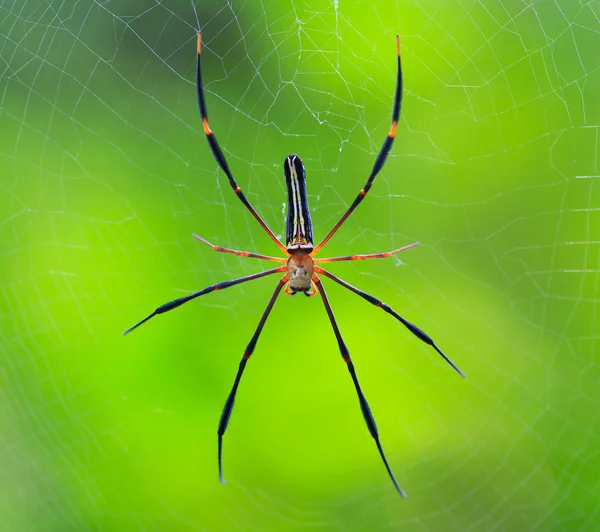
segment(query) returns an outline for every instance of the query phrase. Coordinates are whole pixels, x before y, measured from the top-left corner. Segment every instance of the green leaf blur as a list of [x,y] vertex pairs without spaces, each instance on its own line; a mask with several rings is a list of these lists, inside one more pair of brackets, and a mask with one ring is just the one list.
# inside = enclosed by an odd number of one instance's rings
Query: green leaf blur
[[[599,358],[600,214],[599,132],[600,128],[600,11],[597,3],[500,1],[312,2],[25,1],[0,5],[0,391],[0,531],[163,530],[457,530],[598,530],[600,526],[600,362]],[[200,122],[195,92],[196,30],[203,30],[203,70],[211,125],[245,194],[279,237],[285,236],[283,159],[291,152],[303,157],[316,239],[323,238],[362,187],[389,127],[395,78],[395,34],[401,35],[405,90],[396,143],[369,196],[326,247],[323,255],[384,252],[417,241],[421,245],[388,260],[334,264],[329,270],[385,302],[426,331],[469,376],[466,381],[388,315],[332,283],[326,283],[331,302],[380,430],[383,447],[408,500],[398,498],[363,422],[355,392],[319,298],[279,297],[242,380],[224,446],[225,487],[217,481],[216,426],[242,354],[276,283],[273,276],[209,295],[149,322],[125,338],[121,333],[161,304],[211,284],[267,269],[272,264],[216,253],[191,237],[194,231],[215,244],[267,254],[279,252],[236,198],[210,154]]]

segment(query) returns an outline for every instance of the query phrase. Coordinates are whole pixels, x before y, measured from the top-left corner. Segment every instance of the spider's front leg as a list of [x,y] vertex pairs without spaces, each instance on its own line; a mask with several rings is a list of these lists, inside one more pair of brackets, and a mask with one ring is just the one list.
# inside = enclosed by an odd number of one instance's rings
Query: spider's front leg
[[390,477],[396,489],[404,499],[406,495],[397,482],[385,455],[380,441],[377,427],[369,406],[360,386],[349,352],[342,337],[324,288],[318,276],[315,273],[313,280],[320,294],[322,299],[336,337],[341,355],[347,366],[356,390],[364,419],[369,431],[375,442],[383,462]]
[[254,351],[259,337],[278,296],[284,286],[288,281],[287,273],[278,283],[261,318],[253,336],[248,344],[240,362],[233,386],[226,400],[219,423],[218,430],[218,461],[219,475],[221,483],[225,483],[222,466],[222,459],[223,437],[226,431],[230,418],[232,412],[239,383],[247,363]]

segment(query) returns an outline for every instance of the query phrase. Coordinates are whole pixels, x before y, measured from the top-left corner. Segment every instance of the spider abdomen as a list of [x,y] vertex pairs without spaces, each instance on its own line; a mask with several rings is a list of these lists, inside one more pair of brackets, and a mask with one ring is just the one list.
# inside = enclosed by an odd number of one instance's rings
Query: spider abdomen
[[313,238],[312,223],[308,203],[306,187],[306,173],[301,159],[296,154],[289,154],[284,161],[284,170],[288,195],[288,211],[286,227],[286,245],[288,253],[292,253],[300,251],[309,253],[313,248]]
[[287,274],[289,277],[289,287],[292,293],[300,291],[305,292],[309,291],[311,287],[311,282],[314,271],[314,263],[312,258],[308,255],[293,255],[289,257],[287,264]]

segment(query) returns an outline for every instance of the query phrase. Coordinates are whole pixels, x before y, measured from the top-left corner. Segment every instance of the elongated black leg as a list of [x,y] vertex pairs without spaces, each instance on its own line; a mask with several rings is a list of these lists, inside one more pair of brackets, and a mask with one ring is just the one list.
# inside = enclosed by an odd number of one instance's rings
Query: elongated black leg
[[196,298],[217,290],[221,290],[238,284],[256,279],[273,274],[283,272],[287,269],[284,265],[283,267],[276,268],[229,281],[222,282],[205,288],[190,295],[182,297],[162,305],[141,321],[124,331],[124,334],[127,334],[140,326],[156,315],[170,311]]
[[230,170],[224,155],[212,131],[209,126],[201,73],[201,34],[199,33],[197,37],[197,90],[198,102],[204,130],[210,148],[219,166],[227,176],[231,187],[238,197],[269,236],[281,250],[287,254],[287,249],[277,238],[264,221],[251,205],[240,188],[237,184]]
[[342,357],[346,363],[355,387],[364,419],[371,435],[375,441],[381,457],[389,475],[394,485],[401,496],[406,498],[405,492],[401,489],[392,472],[380,442],[375,420],[365,397],[360,387],[351,357],[342,337],[324,288],[319,278],[313,274],[313,280],[321,296],[335,334]]
[[354,210],[362,201],[369,191],[376,176],[384,165],[395,138],[397,126],[399,120],[402,94],[402,77],[399,36],[397,36],[397,78],[392,117],[392,124],[389,132],[375,161],[374,165],[366,183],[348,209],[339,221],[328,234],[314,249],[312,254],[315,255],[329,240],[337,231]]
[[287,273],[279,282],[260,320],[256,330],[245,350],[240,363],[232,389],[225,403],[218,427],[218,459],[219,475],[221,483],[225,483],[222,471],[222,439],[227,428],[234,404],[235,398],[239,383],[247,363],[253,352],[264,325],[274,304],[284,285],[289,281]]
[[441,351],[429,335],[413,324],[402,317],[386,304],[380,300],[358,289],[322,268],[315,266],[315,271],[327,277],[361,297],[372,304],[383,310],[397,319],[410,331],[421,340],[435,349],[442,357],[457,372],[464,378],[467,377],[450,358]]

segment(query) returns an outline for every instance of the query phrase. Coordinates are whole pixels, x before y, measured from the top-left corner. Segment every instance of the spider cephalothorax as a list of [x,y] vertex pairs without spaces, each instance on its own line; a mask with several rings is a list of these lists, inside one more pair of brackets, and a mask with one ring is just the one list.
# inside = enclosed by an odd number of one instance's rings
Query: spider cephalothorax
[[299,157],[292,154],[285,158],[284,167],[288,196],[288,211],[285,247],[278,239],[250,204],[234,178],[212,131],[209,127],[201,74],[201,35],[198,33],[197,50],[197,95],[204,131],[212,153],[221,169],[226,175],[233,190],[260,225],[286,257],[276,257],[215,246],[197,235],[193,236],[216,251],[281,263],[279,267],[230,281],[222,282],[160,306],[152,313],[124,332],[130,332],[154,316],[174,309],[191,300],[211,292],[277,273],[283,273],[261,317],[256,330],[243,354],[233,386],[225,403],[218,427],[218,460],[220,480],[224,482],[222,472],[222,439],[228,425],[241,376],[256,346],[259,336],[281,290],[286,286],[285,292],[291,295],[298,292],[303,292],[308,295],[320,295],[335,335],[341,355],[347,366],[357,393],[362,413],[370,433],[374,440],[389,475],[400,495],[405,496],[395,479],[382,448],[374,418],[359,384],[352,360],[342,337],[319,275],[325,276],[390,314],[421,340],[434,348],[460,375],[464,376],[461,370],[443,353],[426,333],[405,319],[380,300],[352,286],[319,266],[321,263],[384,258],[418,245],[414,243],[389,252],[328,258],[314,258],[317,254],[366,196],[374,179],[383,166],[393,143],[399,118],[402,92],[402,79],[400,55],[400,42],[397,36],[397,81],[392,116],[392,125],[365,184],[343,216],[318,245],[313,248],[313,233],[306,191],[306,180],[304,167]]
[[286,271],[289,278],[289,289],[288,294],[293,295],[297,292],[303,292],[307,295],[313,295],[317,293],[313,290],[312,294],[310,292],[313,286],[314,266],[314,260],[308,255],[293,255],[288,258]]

